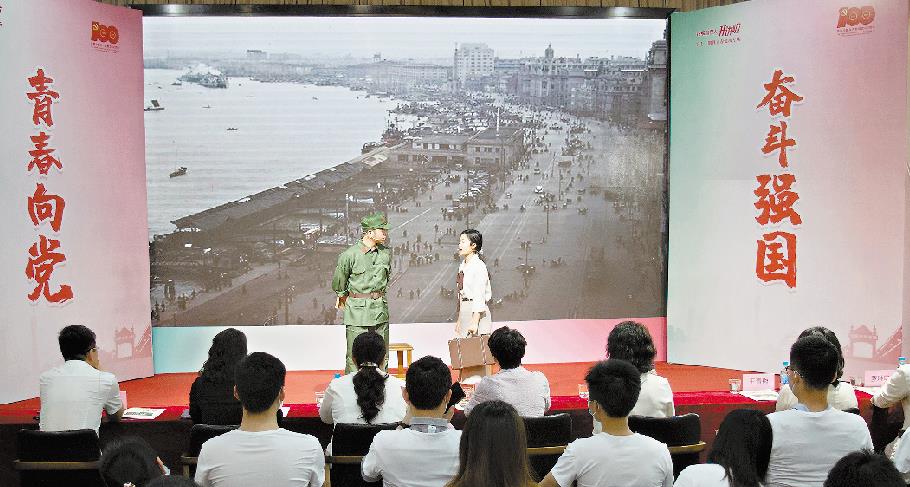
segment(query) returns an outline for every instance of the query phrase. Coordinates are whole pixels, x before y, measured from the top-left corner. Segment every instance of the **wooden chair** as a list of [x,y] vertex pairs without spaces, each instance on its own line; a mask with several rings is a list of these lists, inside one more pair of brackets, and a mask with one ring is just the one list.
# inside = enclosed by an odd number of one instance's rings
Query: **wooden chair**
[[238,428],[238,425],[216,425],[194,424],[191,429],[188,449],[180,458],[180,462],[182,466],[182,472],[184,476],[189,477],[192,475],[198,460],[198,456],[202,446],[205,441]]
[[[405,371],[407,367],[409,367],[412,362],[412,357],[413,347],[407,343],[391,343],[389,346],[389,353],[396,352],[397,354],[397,362],[398,366],[396,374],[397,378],[405,378]],[[406,365],[404,360],[405,356],[406,351],[407,360]]]
[[378,424],[350,424],[340,423],[335,425],[332,440],[332,456],[327,458],[327,463],[332,465],[330,477],[332,487],[382,487],[382,482],[367,483],[362,479],[360,464],[363,456],[367,454],[374,438],[377,433],[383,430],[392,430],[398,428],[398,423]]
[[673,460],[674,476],[678,476],[679,472],[688,466],[699,463],[699,455],[705,448],[705,443],[700,441],[701,435],[700,417],[695,412],[684,415],[665,418],[657,418],[638,416],[629,416],[629,426],[632,431],[651,437],[668,445]]
[[106,487],[98,470],[100,455],[99,439],[95,431],[91,429],[69,431],[49,432],[30,430],[19,430],[17,437],[17,459],[13,463],[13,468],[19,472],[21,487],[47,487],[63,485],[76,485],[88,487]]
[[554,466],[567,445],[572,441],[572,422],[568,412],[540,417],[523,417],[527,436],[530,466],[540,480],[544,478]]

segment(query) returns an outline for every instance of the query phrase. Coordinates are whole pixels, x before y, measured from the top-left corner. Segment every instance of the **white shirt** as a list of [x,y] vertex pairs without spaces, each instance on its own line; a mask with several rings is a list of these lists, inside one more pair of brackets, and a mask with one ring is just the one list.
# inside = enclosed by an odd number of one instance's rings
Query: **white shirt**
[[904,421],[902,429],[907,429],[910,425],[910,365],[904,365],[897,368],[895,372],[873,397],[871,401],[876,406],[882,408],[888,408],[900,401],[904,414]]
[[861,416],[830,408],[823,411],[813,412],[797,409],[793,409],[772,413],[767,416],[771,423],[773,436],[771,456],[765,483],[770,487],[821,487],[835,463],[847,454],[865,448],[872,450],[873,446],[868,427]]
[[673,467],[670,454],[666,445],[654,439],[637,433],[627,436],[616,436],[605,433],[598,433],[591,437],[578,439],[570,443],[551,471],[554,478],[561,487],[571,487],[575,481],[578,487],[669,487],[673,485]]
[[549,382],[541,371],[529,371],[521,366],[510,369],[504,369],[493,375],[484,377],[476,386],[472,396],[465,407],[465,414],[469,415],[475,406],[485,401],[499,400],[514,406],[521,417],[542,417],[551,405]]
[[730,487],[729,479],[725,478],[726,474],[723,466],[716,464],[696,464],[688,467],[683,470],[677,478],[674,487]]
[[110,414],[114,414],[122,408],[119,392],[119,385],[114,375],[108,372],[99,371],[83,360],[67,360],[64,364],[44,372],[40,377],[40,431],[59,431],[83,429],[92,429],[98,432],[100,425],[102,408]]
[[[641,374],[641,389],[638,400],[629,415],[660,418],[671,417],[675,416],[675,409],[673,401],[673,393],[666,378],[660,376],[653,370]],[[602,432],[602,426],[595,418],[593,422],[594,430],[594,434]]]
[[[832,407],[839,410],[844,410],[852,408],[858,408],[858,402],[856,397],[854,388],[851,384],[844,382],[839,382],[837,386],[829,385],[828,390],[828,404]],[[781,386],[776,405],[776,411],[781,411],[794,408],[798,404],[798,400],[791,389],[788,383]]]
[[[353,379],[356,372],[332,380],[325,392],[325,396],[319,411],[322,421],[329,424],[338,423],[353,423],[362,424],[366,423],[361,410],[357,403],[357,396],[354,389]],[[405,416],[407,411],[407,405],[403,398],[402,393],[405,383],[402,379],[389,375],[385,381],[385,391],[384,402],[379,408],[378,415],[370,422],[375,424],[400,422]]]
[[203,487],[240,487],[261,486],[280,487],[284,486],[305,487],[322,487],[325,475],[325,464],[324,453],[319,442],[315,437],[278,428],[273,430],[254,432],[233,430],[204,442],[198,457],[195,481]]
[[461,431],[448,428],[441,432],[426,433],[410,429],[380,431],[374,438],[368,453],[361,463],[363,479],[370,482],[382,479],[384,487],[442,487],[456,475],[459,465],[459,446]]
[[472,312],[490,312],[486,304],[492,297],[492,291],[488,272],[486,264],[475,254],[468,258],[466,263],[463,259],[459,265],[459,272],[463,272],[463,286],[460,292],[460,298],[465,298],[469,300],[461,303],[462,308],[469,305]]

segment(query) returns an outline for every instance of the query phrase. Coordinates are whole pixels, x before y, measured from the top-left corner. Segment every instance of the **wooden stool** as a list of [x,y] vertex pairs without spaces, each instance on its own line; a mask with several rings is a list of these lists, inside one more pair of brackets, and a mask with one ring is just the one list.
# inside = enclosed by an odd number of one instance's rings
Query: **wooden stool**
[[412,362],[412,355],[413,347],[407,343],[391,343],[389,346],[389,353],[393,352],[397,352],[398,366],[396,376],[399,378],[405,378],[405,368],[404,355],[407,351],[407,367],[409,367]]

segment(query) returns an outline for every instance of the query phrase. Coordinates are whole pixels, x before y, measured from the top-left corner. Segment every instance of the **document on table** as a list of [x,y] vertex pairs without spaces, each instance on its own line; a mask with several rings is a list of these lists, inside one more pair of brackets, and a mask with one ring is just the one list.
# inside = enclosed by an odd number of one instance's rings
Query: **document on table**
[[141,408],[135,407],[126,409],[123,415],[123,418],[130,419],[144,419],[149,420],[154,419],[161,415],[166,409],[164,408]]
[[764,390],[760,391],[741,391],[737,393],[754,400],[757,401],[776,401],[778,397],[778,392],[771,390]]

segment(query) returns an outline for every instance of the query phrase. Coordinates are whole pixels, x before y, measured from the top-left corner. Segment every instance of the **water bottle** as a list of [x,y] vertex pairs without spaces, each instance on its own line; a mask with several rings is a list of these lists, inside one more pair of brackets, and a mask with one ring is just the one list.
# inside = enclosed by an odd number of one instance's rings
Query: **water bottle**
[[786,372],[790,365],[789,361],[784,361],[783,364],[783,368],[781,374],[781,386],[786,385],[789,383],[789,378]]
[[902,356],[898,357],[898,362],[899,366],[902,366],[906,364],[906,357]]

